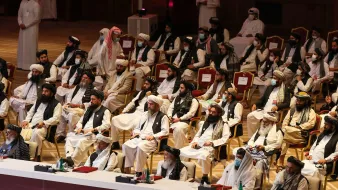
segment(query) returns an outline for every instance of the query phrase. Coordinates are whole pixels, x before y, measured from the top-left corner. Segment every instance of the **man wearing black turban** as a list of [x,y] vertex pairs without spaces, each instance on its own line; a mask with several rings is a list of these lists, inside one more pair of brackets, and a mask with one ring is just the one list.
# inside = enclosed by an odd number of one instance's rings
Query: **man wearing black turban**
[[25,143],[23,137],[20,135],[22,128],[19,127],[15,125],[10,124],[7,126],[6,133],[6,139],[5,143],[1,146],[0,150],[0,154],[9,158],[23,160],[29,160],[30,158],[28,145]]

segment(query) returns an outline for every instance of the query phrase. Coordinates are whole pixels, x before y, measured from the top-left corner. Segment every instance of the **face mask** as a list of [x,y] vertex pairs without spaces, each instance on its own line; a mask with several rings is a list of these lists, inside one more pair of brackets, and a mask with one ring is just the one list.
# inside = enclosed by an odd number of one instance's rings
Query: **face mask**
[[277,83],[276,79],[271,79],[271,85],[274,86],[277,84]]
[[117,38],[113,41],[115,42],[119,42],[120,40],[120,38]]
[[313,39],[317,39],[317,36],[312,36]]
[[78,64],[76,65],[80,64],[80,59],[76,58],[78,59],[75,59],[75,64]]
[[258,42],[255,40],[254,39],[253,44],[255,47],[258,45]]
[[248,17],[248,18],[250,21],[254,20],[255,16],[255,15],[250,14]]
[[227,99],[227,95],[223,94],[222,96],[222,100],[225,102]]
[[314,63],[317,59],[317,56],[313,54],[311,58],[311,59]]
[[237,158],[235,160],[235,164],[233,164],[237,167],[239,167],[242,161],[241,159]]
[[209,115],[207,119],[205,120],[211,123],[214,123],[218,121],[220,117],[219,116],[215,116]]
[[296,75],[302,75],[302,71],[298,69],[296,72]]
[[104,36],[100,36],[100,41],[104,41]]
[[199,38],[200,40],[204,40],[205,38],[205,34],[199,34]]
[[274,56],[270,56],[269,59],[272,63],[275,59],[275,57]]
[[292,46],[296,44],[296,41],[295,40],[291,40],[291,39],[287,42]]
[[143,46],[143,42],[139,41],[138,42],[138,47],[142,47]]
[[186,52],[189,51],[189,47],[187,46],[185,46],[184,49]]

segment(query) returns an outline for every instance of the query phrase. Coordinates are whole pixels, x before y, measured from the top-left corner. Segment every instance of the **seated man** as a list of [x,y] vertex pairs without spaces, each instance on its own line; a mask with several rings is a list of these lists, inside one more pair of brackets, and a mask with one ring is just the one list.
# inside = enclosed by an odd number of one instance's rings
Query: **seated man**
[[84,114],[80,119],[76,126],[75,131],[71,131],[67,134],[65,148],[67,160],[66,161],[70,167],[74,165],[77,166],[83,161],[85,155],[90,147],[96,140],[96,134],[101,133],[101,134],[109,130],[110,125],[111,115],[108,109],[101,104],[104,98],[103,92],[97,90],[93,90],[92,92],[90,106],[86,110]]
[[[330,81],[334,80],[337,81],[338,77],[338,38],[336,38],[332,41],[331,45],[331,49],[327,55],[326,56],[324,60],[329,66],[329,73],[330,77],[329,79]],[[329,83],[329,92],[333,92],[336,91],[336,92],[332,94],[333,101],[336,103],[337,102],[338,94],[336,90],[338,85],[337,86],[337,82],[332,82],[334,83]],[[323,93],[325,95],[329,95],[324,93]],[[322,92],[326,92],[325,90]]]
[[71,66],[75,64],[75,51],[79,49],[80,41],[79,39],[74,36],[69,36],[68,39],[65,49],[57,58],[54,62],[53,64],[57,66],[58,68],[58,79],[61,79],[65,74],[69,68]]
[[159,62],[163,62],[165,61],[170,62],[170,57],[178,53],[180,49],[181,42],[179,37],[178,37],[172,33],[172,23],[166,23],[164,33],[160,35],[160,36],[152,48],[157,50],[156,51],[162,52],[160,53],[161,57],[159,58]]
[[263,34],[259,33],[257,33],[252,44],[248,45],[244,51],[243,50],[242,56],[239,62],[241,66],[240,71],[243,72],[257,72],[257,68],[261,66],[264,62],[264,61],[268,59],[269,53],[269,49],[265,47],[266,38]]
[[334,102],[332,100],[331,96],[326,96],[325,99],[325,103],[321,106],[320,111],[320,112],[325,111],[329,111],[335,107],[336,106]]
[[338,154],[338,122],[337,118],[329,116],[324,117],[325,122],[324,131],[322,132],[312,146],[306,160],[304,160],[305,166],[302,170],[303,175],[316,177],[324,181],[324,176],[331,173],[333,168],[333,163],[334,159]]
[[310,64],[309,62],[310,70],[309,75],[312,77],[313,81],[313,85],[312,92],[320,91],[321,85],[323,83],[328,81],[329,79],[329,67],[327,63],[325,62],[324,61],[324,57],[325,55],[323,51],[316,47],[315,52],[312,56]]
[[137,127],[133,130],[133,134],[130,140],[126,141],[122,146],[122,151],[125,156],[125,173],[130,174],[130,168],[134,166],[134,160],[136,164],[135,169],[137,177],[141,176],[144,167],[147,161],[147,158],[149,154],[157,149],[160,137],[165,136],[169,134],[169,121],[167,116],[163,113],[159,111],[162,103],[162,99],[152,95],[148,96],[148,112],[145,112],[142,116]]
[[213,84],[212,84],[206,92],[206,93],[201,96],[197,97],[202,106],[202,112],[206,111],[211,103],[219,103],[221,100],[223,92],[228,89],[231,85],[228,79],[227,71],[221,70],[223,69],[219,69],[217,70],[216,71],[215,80]]
[[[46,82],[50,82],[52,83],[56,82],[57,78],[57,68],[53,63],[49,62],[48,55],[48,54],[47,50],[41,50],[36,53],[36,56],[39,62],[36,64],[39,64],[43,66],[44,67],[44,71],[42,75],[42,77]],[[28,79],[31,77],[32,73],[31,71],[28,75]]]
[[0,57],[0,82],[4,84],[4,87],[3,92],[7,93],[5,92],[7,92],[8,84],[8,77],[7,62]]
[[103,136],[102,134],[98,134],[96,137],[97,145],[95,152],[90,155],[87,160],[84,166],[94,167],[98,168],[98,170],[112,171],[117,167],[118,163],[117,153],[112,151],[111,146],[111,139],[108,137]]
[[305,49],[300,43],[301,36],[297,33],[291,33],[287,44],[286,45],[285,49],[281,58],[281,62],[285,63],[278,68],[284,73],[285,77],[285,82],[286,86],[290,86],[289,85],[292,81],[297,71],[298,67],[298,63],[304,60],[305,58],[305,53],[306,55]]
[[80,83],[83,73],[88,72],[92,72],[91,68],[86,60],[87,54],[88,53],[82,50],[76,50],[75,53],[75,64],[71,66],[70,67],[67,71],[62,77],[62,80],[61,85],[63,85],[57,88],[56,98],[58,101],[63,102],[65,98],[72,90],[76,85]]
[[191,81],[196,79],[197,77],[197,70],[205,65],[205,52],[201,49],[196,49],[196,46],[193,44],[192,37],[188,36],[183,39],[183,46],[181,50],[180,50],[173,63],[175,66],[179,68],[180,72],[181,74],[182,72],[182,79]]
[[308,133],[312,130],[315,125],[316,121],[316,115],[315,111],[311,107],[311,97],[305,92],[298,92],[295,96],[297,97],[296,104],[295,108],[291,108],[287,114],[283,121],[282,128],[284,135],[282,151],[280,159],[280,162],[283,167],[285,155],[290,144],[303,144],[307,143],[308,139]]
[[242,148],[239,148],[235,154],[236,154],[234,162],[228,165],[227,166],[224,171],[221,178],[217,183],[217,184],[227,186],[231,186],[233,190],[234,189],[239,189],[240,183],[242,183],[243,188],[249,190],[254,189],[255,185],[256,175],[256,170],[253,164],[253,160],[251,155],[247,151]]
[[95,79],[95,76],[90,72],[85,72],[82,76],[81,82],[74,88],[71,91],[67,96],[63,106],[62,109],[62,114],[60,122],[57,128],[56,134],[57,138],[57,142],[62,142],[66,137],[66,127],[68,123],[68,131],[74,131],[74,128],[76,124],[84,113],[85,107],[85,103],[89,103],[92,92],[94,90],[93,83]]
[[321,37],[321,31],[320,29],[316,27],[312,27],[312,34],[309,38],[305,43],[304,46],[306,53],[307,57],[310,58],[315,53],[315,49],[318,48],[326,54],[327,52],[327,44],[325,40]]
[[[221,152],[215,151],[215,147],[225,144],[230,136],[230,132],[229,127],[222,119],[222,115],[224,115],[224,110],[217,104],[211,104],[209,108],[209,114],[205,122],[200,122],[199,130],[192,141],[189,145],[181,149],[181,157],[188,158],[198,159],[200,164],[202,165],[202,171],[203,175],[202,180],[208,183],[208,175],[210,171],[211,164],[213,164],[214,159],[217,159],[216,156],[222,154],[223,156],[227,152]],[[226,157],[220,158],[225,159]]]
[[218,53],[218,45],[216,41],[209,35],[209,31],[208,27],[204,26],[203,26],[199,28],[198,33],[198,38],[196,42],[196,45],[197,49],[201,49],[205,51],[205,65],[208,66],[210,65],[211,59],[217,55]]
[[259,126],[257,125],[259,121],[263,118],[264,113],[269,112],[275,112],[289,107],[290,103],[290,93],[288,89],[284,84],[285,79],[284,75],[281,71],[277,70],[276,69],[273,73],[273,78],[271,81],[271,86],[269,86],[266,90],[264,94],[256,103],[252,105],[252,112],[247,115],[247,122],[248,136],[251,137],[258,128]]
[[32,64],[30,67],[32,74],[31,78],[23,85],[20,86],[15,89],[14,90],[14,94],[10,99],[10,105],[13,109],[14,111],[18,113],[18,119],[20,123],[26,118],[27,110],[26,111],[26,106],[30,106],[35,103],[36,100],[40,97],[42,89],[42,86],[45,82],[42,76],[44,69],[42,65],[36,64]]
[[309,183],[307,179],[301,173],[302,168],[304,167],[304,163],[292,156],[290,156],[287,160],[287,166],[285,170],[278,172],[278,173],[271,189],[272,190],[282,190],[280,189],[287,190],[295,189],[304,190],[309,190]]
[[115,63],[116,63],[116,69],[113,73],[105,87],[104,91],[105,102],[104,100],[103,105],[111,111],[111,113],[115,112],[117,109],[124,105],[125,97],[126,93],[131,90],[133,82],[133,78],[132,73],[129,72],[127,66],[128,68],[128,61],[126,60],[121,59],[117,59]]
[[[307,63],[301,62],[298,65],[298,69],[296,74],[296,78],[294,80],[291,84],[291,90],[294,85],[294,94],[296,94],[299,92],[310,92],[311,89],[313,84],[313,80],[311,76],[309,75],[310,69],[309,65]],[[297,99],[294,95],[291,99],[290,106],[290,107],[294,107]]]
[[188,174],[186,166],[181,162],[180,157],[180,150],[165,145],[164,148],[164,160],[159,161],[158,163],[156,176],[161,176],[164,178],[172,180],[176,180],[185,181],[187,180],[187,176]]
[[259,189],[261,187],[262,177],[263,172],[268,177],[270,163],[269,165],[270,157],[276,152],[274,151],[282,147],[281,146],[283,141],[283,134],[281,130],[276,125],[278,118],[276,117],[276,113],[265,113],[261,122],[259,129],[255,133],[250,139],[246,148],[253,158],[257,172],[256,180],[255,185],[255,189]]
[[3,131],[5,129],[5,125],[4,121],[6,116],[8,115],[9,106],[9,102],[7,98],[5,93],[3,92],[4,84],[0,82],[0,131]]
[[[209,20],[209,22],[211,26],[210,30],[209,28],[209,33],[212,39],[213,38],[215,40],[218,45],[225,42],[224,35],[224,29],[221,24],[219,18],[215,17],[211,17]],[[229,38],[227,41],[228,42]]]
[[156,89],[157,85],[157,81],[151,78],[152,77],[147,77],[145,81],[143,86],[143,90],[139,92],[135,98],[123,109],[122,113],[113,117],[111,121],[111,133],[113,145],[112,143],[112,149],[120,149],[119,139],[119,135],[120,131],[125,130],[133,130],[138,125],[139,121],[142,116],[148,109],[148,103],[147,105],[148,96],[152,94],[155,95],[157,94]]
[[146,34],[140,33],[137,38],[137,45],[132,54],[130,65],[130,72],[135,73],[136,81],[136,91],[141,91],[142,86],[144,82],[144,76],[145,76],[151,72],[151,68],[150,67],[154,65],[155,58],[155,54],[153,50],[151,48],[148,43],[150,39],[150,36]]
[[257,8],[253,7],[248,10],[248,17],[244,22],[241,29],[235,38],[230,39],[230,43],[234,45],[235,51],[237,55],[243,54],[242,53],[247,45],[248,45],[253,41],[253,37],[258,33],[264,34],[264,24],[259,18],[259,11]]
[[25,120],[21,124],[22,129],[21,134],[25,141],[29,141],[37,143],[38,147],[37,156],[37,161],[40,161],[40,155],[42,146],[42,142],[45,138],[47,134],[48,127],[56,126],[60,120],[62,111],[62,107],[60,103],[54,98],[56,91],[54,85],[50,84],[43,84],[42,87],[42,91],[41,96],[30,109]]
[[22,128],[19,127],[15,125],[9,124],[7,125],[6,134],[6,140],[2,146],[0,148],[0,153],[4,156],[8,157],[9,158],[23,160],[30,160],[29,148],[27,144],[24,141],[23,137],[20,135]]
[[191,91],[192,91],[194,87],[191,83],[185,81],[181,81],[180,85],[179,94],[174,100],[169,107],[167,114],[171,122],[172,123],[170,127],[173,131],[173,136],[174,140],[175,148],[179,149],[183,147],[184,143],[188,141],[187,137],[186,137],[189,125],[188,124],[190,119],[195,116],[196,113],[199,107],[199,104],[197,100],[191,95]]

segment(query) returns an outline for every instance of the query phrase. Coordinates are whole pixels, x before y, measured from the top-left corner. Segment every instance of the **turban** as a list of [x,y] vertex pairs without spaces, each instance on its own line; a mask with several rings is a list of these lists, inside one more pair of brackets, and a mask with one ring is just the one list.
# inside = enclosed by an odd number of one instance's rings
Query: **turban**
[[212,24],[219,25],[220,23],[219,19],[216,17],[212,17],[209,19],[209,23]]
[[179,72],[179,68],[172,64],[166,64],[168,65],[168,69],[169,67],[172,71]]
[[48,52],[45,48],[44,50],[41,50],[36,53],[36,57],[39,58],[40,58],[41,55],[46,54],[47,56]]
[[80,40],[74,36],[69,36],[69,41],[75,44],[76,45],[80,45]]
[[298,40],[302,39],[301,38],[301,37],[298,33],[292,32],[293,33],[289,34]]
[[92,72],[86,71],[88,72],[83,73],[88,76],[93,83],[95,80],[95,76]]
[[121,29],[115,26],[113,26],[110,31],[114,33],[115,34],[121,34],[122,33]]
[[8,124],[7,127],[7,129],[17,132],[19,135],[21,132],[22,128],[17,126],[18,125]]
[[39,72],[43,73],[44,69],[44,67],[42,65],[38,64],[32,64],[30,67],[31,72],[34,68],[35,69],[39,71]]
[[113,45],[112,38],[112,33],[115,32],[113,33],[117,33],[121,34],[123,32],[120,29],[114,26],[114,27],[111,28],[108,34],[105,39],[105,42],[108,48],[108,58],[111,59],[112,59],[112,45],[113,47],[112,43]]
[[199,30],[203,30],[205,32],[209,32],[209,30],[207,26],[203,26],[199,28]]
[[75,51],[75,55],[79,55],[83,58],[87,58],[88,57],[88,53],[86,51],[78,49],[78,50]]
[[321,30],[317,27],[313,26],[312,29],[312,31],[315,31],[320,34],[321,32]]
[[298,64],[302,69],[305,73],[306,73],[310,72],[311,68],[310,67],[307,63],[303,62],[299,62],[299,64]]
[[221,44],[224,45],[228,52],[230,52],[230,53],[234,52],[234,46],[228,42],[225,42]]
[[233,99],[235,99],[237,95],[237,89],[233,86],[234,87],[230,88],[227,89],[228,93],[230,93],[233,97]]
[[258,9],[254,7],[253,7],[248,10],[248,14],[259,14],[259,9]]
[[268,113],[264,113],[263,116],[264,119],[274,122],[278,122],[278,117],[276,113],[270,112],[266,112]]
[[263,45],[265,43],[266,39],[266,38],[263,34],[259,33],[256,33],[255,37],[259,39],[262,43]]
[[92,95],[97,97],[98,98],[102,101],[104,100],[104,93],[102,91],[96,90],[92,90]]
[[150,36],[146,34],[142,33],[141,32],[138,36],[146,41],[149,41],[150,40]]
[[99,141],[104,141],[104,142],[109,144],[112,143],[112,140],[108,137],[101,135],[103,134],[98,134],[97,136],[96,134],[96,139]]
[[181,85],[182,83],[185,87],[186,88],[191,91],[193,91],[195,88],[194,84],[191,83],[187,81],[182,80],[180,83]]
[[129,63],[128,60],[122,59],[116,59],[116,60],[115,64],[120,65],[126,67],[127,67]]
[[315,48],[315,53],[316,51],[317,55],[322,57],[322,56],[326,54],[323,52],[324,51],[318,48]]
[[333,125],[337,128],[338,126],[338,119],[329,115],[328,115],[324,117],[325,122],[329,123]]
[[292,156],[290,156],[287,160],[287,162],[289,162],[301,168],[301,170],[304,166],[304,163],[299,160],[296,158]]
[[297,92],[295,96],[296,97],[302,99],[309,99],[312,97],[306,92]]
[[180,154],[180,150],[175,148],[173,148],[167,145],[164,145],[163,148],[164,150],[171,154],[176,158],[179,158]]
[[157,83],[156,79],[151,78],[153,77],[148,76],[148,78],[147,76],[145,80],[149,82],[152,86],[157,84]]
[[217,111],[217,112],[221,114],[221,116],[224,115],[225,111],[224,110],[221,106],[216,103],[212,103],[209,107],[211,108],[215,108]]
[[273,75],[279,79],[279,80],[284,81],[285,80],[285,76],[284,76],[283,72],[282,72],[278,70],[274,70]]
[[56,89],[54,85],[52,84],[46,83],[42,85],[42,88],[45,88],[49,90],[55,95],[56,91]]
[[155,103],[159,105],[160,106],[162,106],[163,102],[164,101],[160,98],[156,96],[152,95],[151,95],[149,96],[148,97],[148,101],[154,102]]

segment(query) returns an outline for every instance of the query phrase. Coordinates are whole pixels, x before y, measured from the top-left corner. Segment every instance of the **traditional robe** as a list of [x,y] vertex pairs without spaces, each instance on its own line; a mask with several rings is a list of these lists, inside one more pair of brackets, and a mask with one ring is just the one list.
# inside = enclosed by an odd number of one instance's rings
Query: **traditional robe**
[[184,145],[184,143],[188,141],[187,136],[188,126],[189,128],[188,121],[193,117],[194,117],[197,111],[199,106],[199,102],[194,98],[192,98],[190,105],[187,100],[188,95],[185,95],[187,96],[183,98],[179,97],[176,97],[169,107],[167,114],[169,118],[180,118],[180,121],[175,123],[171,124],[170,128],[173,129],[173,136],[174,140],[175,148],[178,149],[182,148]]
[[[166,169],[166,173],[164,178],[167,179],[171,179],[169,178],[176,166],[176,164],[174,161],[172,164],[167,167],[169,168],[163,168]],[[186,167],[182,167],[182,170],[180,172],[180,179],[178,180],[182,181],[186,181],[187,180],[188,172]],[[162,173],[165,171],[162,171],[163,167],[163,165],[166,161],[164,160],[162,160],[158,162],[157,170],[156,175],[157,176],[162,176]]]
[[[230,134],[229,126],[225,124],[222,119],[215,123],[208,123],[200,122],[199,130],[190,144],[184,148],[180,149],[180,156],[188,158],[198,159],[200,164],[202,165],[202,174],[209,174],[211,165],[214,158],[215,158],[215,154],[220,154],[220,152],[215,153],[214,147],[217,147],[226,143],[229,138],[231,133]],[[198,149],[195,149],[190,146],[196,142],[202,148]],[[212,142],[214,146],[204,146],[204,142]]]
[[107,92],[109,94],[107,98],[103,103],[104,106],[108,108],[111,112],[113,112],[119,108],[124,105],[125,97],[126,93],[131,90],[133,79],[132,80],[132,75],[127,69],[119,76],[117,75],[116,70],[114,71],[107,84],[103,92]]
[[[311,77],[307,76],[302,76],[302,80],[301,80],[297,82],[295,87],[294,90],[294,94],[297,94],[299,92],[310,92],[311,89],[313,84],[313,79]],[[291,98],[290,107],[295,107],[296,103],[296,99],[298,99],[294,96]]]
[[[39,62],[40,63],[36,63],[41,65],[44,66],[44,74],[43,72],[42,76],[47,83],[53,82],[52,83],[56,82],[57,78],[57,67],[53,64],[49,62],[48,62],[44,64],[48,64],[48,66],[45,65]],[[28,79],[30,79],[32,75],[32,74],[31,70],[28,75]],[[45,68],[49,68],[48,70]]]
[[[71,157],[74,162],[74,165],[77,166],[83,161],[85,155],[90,147],[96,140],[96,136],[94,133],[80,134],[75,134],[74,131],[70,131],[67,135],[65,147],[66,157]],[[111,114],[109,110],[102,106],[98,106],[89,116],[88,114],[89,120],[83,120],[86,115],[82,116],[76,125],[75,132],[79,129],[87,130],[89,129],[96,128],[99,133],[103,131],[108,130],[110,126]],[[86,111],[89,114],[88,107]],[[86,121],[85,125],[84,121]]]
[[57,3],[56,1],[58,0],[42,0],[38,1],[42,3],[39,4],[41,4],[42,14],[42,19],[57,19]]
[[196,44],[196,48],[205,51],[205,65],[208,66],[211,64],[211,60],[219,53],[219,50],[217,42],[210,36],[209,36],[203,41],[202,41],[199,39],[197,39]]
[[[329,71],[329,67],[327,63],[325,62],[318,61],[317,63],[313,63],[312,60],[309,64],[311,70],[310,70],[309,74],[313,79],[313,85],[312,90],[313,92],[321,90],[320,89],[321,83],[322,83],[330,78]],[[322,75],[321,72],[321,68],[320,70],[321,64],[323,64],[324,70],[325,75]]]
[[102,45],[101,54],[100,52],[100,57],[97,63],[97,69],[96,74],[99,75],[107,75],[108,79],[113,76],[114,73],[112,72],[116,70],[116,66],[115,62],[117,58],[117,56],[124,56],[122,47],[121,46],[119,42],[116,42],[112,41],[112,53],[111,58],[109,58],[108,47],[107,43],[104,41]]
[[[64,76],[69,69],[65,69],[61,67],[66,66],[71,66],[75,64],[75,54],[76,49],[68,53],[67,58],[63,57],[65,56],[65,51],[64,51],[54,60],[53,64],[57,66],[58,68],[58,75],[57,79],[63,79]],[[60,67],[60,65],[63,62],[63,63]],[[62,61],[64,60],[64,62]]]
[[230,86],[225,84],[229,84],[225,81],[217,82],[215,81],[213,85],[212,84],[206,92],[206,93],[201,96],[202,99],[198,101],[202,104],[202,112],[205,112],[208,108],[210,104],[215,103],[215,100],[220,99],[221,99],[223,92]]
[[[304,176],[300,175],[289,175],[287,178],[286,175],[287,175],[286,170],[284,170],[278,173],[271,189],[272,190],[277,190],[284,185],[288,182],[296,184],[297,185],[284,190],[310,190],[309,185],[307,180]],[[296,180],[294,183],[293,180]]]
[[[187,65],[183,66],[183,64],[182,64],[186,55],[187,55],[187,52],[183,51],[180,51],[176,57],[173,64],[177,66],[177,67],[181,69],[183,68],[183,72],[181,76],[183,80],[195,80],[197,77],[197,72],[193,70],[189,69],[186,68]],[[197,69],[203,67],[205,64],[205,51],[199,49],[196,51],[197,57],[197,61],[194,60],[193,66]],[[193,57],[190,59],[194,59]],[[187,63],[190,64],[191,62]]]
[[9,144],[5,143],[0,147],[0,151],[3,155],[8,157],[9,158],[23,160],[30,160],[29,148],[27,144],[25,143],[23,138],[19,135],[14,141]]
[[309,39],[305,42],[303,47],[304,47],[307,53],[315,54],[313,53],[315,53],[315,49],[318,48],[324,52],[325,55],[327,52],[327,44],[325,40],[323,38],[319,37],[315,39],[311,38]]
[[[225,123],[226,126],[227,124],[229,128],[231,128],[237,124],[241,122],[242,118],[243,111],[243,107],[242,104],[234,100],[235,101],[230,102],[226,102],[222,101],[218,104],[224,109],[224,114],[222,117],[222,118]],[[234,104],[236,105],[233,105]]]
[[117,155],[118,153],[112,151],[111,149],[111,145],[109,145],[109,146],[99,153],[95,152],[90,155],[84,165],[84,166],[95,167],[99,169],[97,170],[114,171],[118,164],[118,157]]
[[[171,103],[170,99],[171,100],[172,100],[176,97],[179,87],[180,78],[179,77],[175,77],[169,81],[166,79],[165,78],[157,89],[158,97],[161,97],[163,101],[163,103],[160,110],[164,113],[167,113],[169,107]],[[162,96],[168,96],[168,99],[163,99]]]
[[[7,116],[9,108],[9,104],[10,106],[8,99],[7,99],[5,94],[2,92],[0,92],[0,102],[1,100],[0,109],[0,116],[3,118]],[[3,131],[5,128],[4,119],[0,119],[0,131]]]
[[[43,103],[38,100],[31,108],[28,113],[26,119],[23,121],[29,122],[28,127],[23,129],[22,128],[21,135],[27,141],[36,142],[38,146],[38,150],[37,155],[40,155],[41,152],[42,142],[45,138],[46,137],[48,128],[52,126],[57,125],[60,120],[62,110],[62,106],[61,105],[58,101],[54,99],[54,100],[48,103]],[[41,128],[38,128],[34,126],[38,124],[40,124],[38,123],[43,122],[45,126]]]
[[[199,27],[207,26],[209,29],[211,26],[210,22],[209,24],[209,19],[212,17],[216,17],[216,11],[218,6],[219,8],[220,4],[220,0],[196,0],[196,5],[199,6]],[[206,4],[201,4],[199,3],[204,3],[202,2],[206,2]]]
[[23,24],[26,26],[26,29],[20,29],[19,36],[17,54],[17,62],[18,68],[21,68],[25,70],[29,70],[31,64],[34,64],[36,60],[36,52],[38,48],[39,22],[40,24],[40,6],[36,0],[22,0],[20,6],[18,13],[18,25]]
[[[338,53],[334,54],[331,52],[329,52],[325,58],[324,61],[326,63],[328,63],[329,67],[329,69],[334,69],[338,68]],[[331,81],[334,77],[334,74],[338,75],[338,72],[336,71],[329,71],[330,79]]]
[[[269,49],[264,47],[265,48],[257,50],[256,47],[252,47],[254,45],[252,44],[246,47],[242,54],[242,58],[246,58],[243,62],[240,69],[241,72],[257,72],[257,67],[268,58],[269,54]],[[250,55],[246,56],[247,52],[248,53]],[[251,52],[249,53],[249,52],[251,49]],[[252,48],[253,48],[252,51],[251,48]]]
[[[152,115],[146,111],[142,116],[137,127],[133,130],[133,134],[139,134],[139,137],[136,137],[125,142],[122,146],[122,151],[125,156],[125,167],[134,167],[134,162],[136,163],[135,170],[137,172],[142,172],[145,164],[146,164],[148,155],[157,149],[157,144],[159,141],[159,137],[164,136],[169,134],[169,121],[168,117],[161,112],[157,112]],[[149,141],[145,139],[148,136],[154,136],[153,140]]]
[[[177,54],[180,50],[180,48],[181,42],[179,37],[176,37],[172,43],[172,41],[168,42],[167,41],[172,35],[172,33],[165,33],[161,35],[155,43],[153,47],[151,48],[166,52],[166,54],[165,53],[161,53],[161,57],[159,58],[159,62],[167,61],[169,62],[170,60],[166,58],[170,58],[170,54],[171,55]],[[163,37],[164,39],[164,40],[162,39]],[[168,56],[166,56],[167,53]],[[163,36],[166,35],[165,37]],[[167,44],[168,43],[170,44]]]

